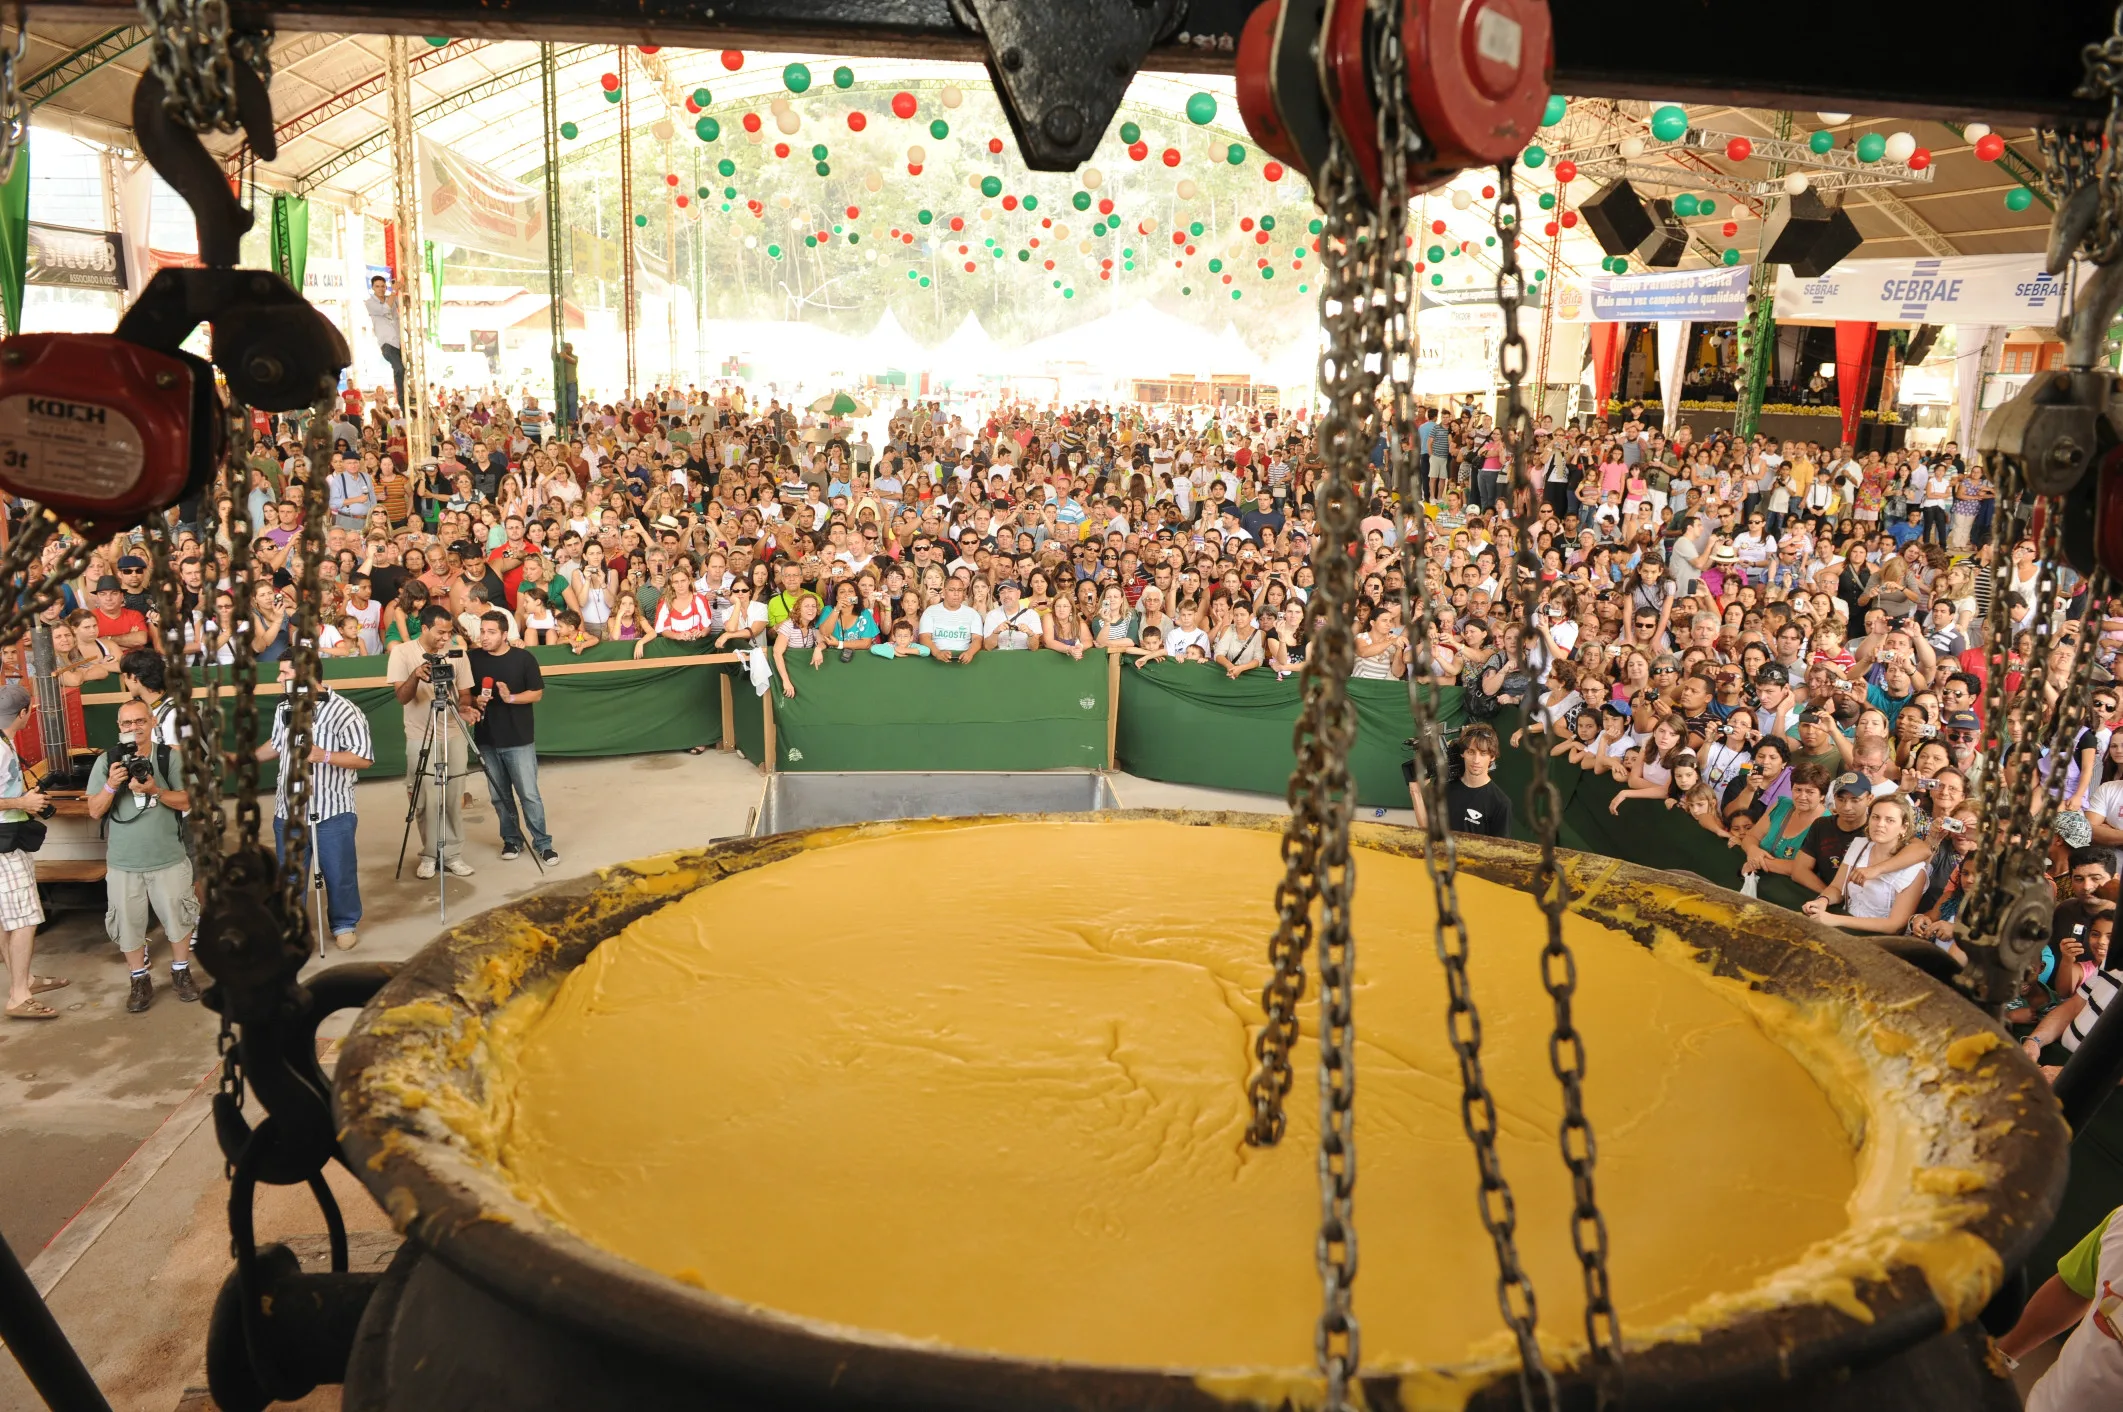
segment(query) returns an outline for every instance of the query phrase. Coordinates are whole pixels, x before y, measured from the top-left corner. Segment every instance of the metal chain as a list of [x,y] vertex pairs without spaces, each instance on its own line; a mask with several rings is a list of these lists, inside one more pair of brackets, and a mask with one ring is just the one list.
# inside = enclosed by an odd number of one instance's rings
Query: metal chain
[[304,903],[310,870],[307,863],[310,836],[309,807],[314,766],[310,759],[313,720],[321,685],[319,638],[320,582],[319,563],[324,554],[326,497],[325,474],[335,396],[328,394],[312,407],[304,427],[303,450],[308,467],[303,492],[299,574],[295,580],[296,601],[290,654],[292,674],[286,701],[287,721],[286,745],[280,767],[285,773],[284,855],[289,862],[281,870],[280,884],[287,916],[298,921],[307,915]]
[[[1548,750],[1534,748],[1527,806],[1540,849],[1533,887],[1547,927],[1540,972],[1554,1009],[1548,1056],[1564,1100],[1558,1143],[1573,1183],[1572,1243],[1581,1267],[1585,1301],[1585,1331],[1595,1360],[1608,1370],[1620,1367],[1621,1333],[1608,1270],[1608,1233],[1595,1188],[1596,1140],[1583,1106],[1586,1048],[1572,1018],[1577,975],[1574,956],[1562,936],[1562,919],[1570,901],[1567,881],[1555,861],[1561,801],[1548,770]],[[1529,654],[1539,638],[1541,560],[1536,545],[1537,509],[1524,467],[1534,424],[1520,393],[1528,358],[1518,322],[1525,284],[1516,253],[1521,225],[1512,158],[1499,165],[1495,226],[1500,252],[1496,289],[1505,327],[1498,360],[1505,387],[1502,445],[1508,485],[1524,512],[1516,516],[1515,560],[1524,572],[1517,575],[1524,648]]]
[[2123,257],[2123,131],[2123,6],[2117,7],[2110,36],[2104,41],[2088,44],[2081,50],[2085,76],[2075,96],[2108,100],[2108,112],[2100,123],[2037,130],[2037,140],[2045,165],[2044,184],[2060,209],[2079,191],[2092,184],[2100,189],[2093,220],[2080,241],[2079,250],[2095,265],[2108,265]]
[[12,585],[20,579],[22,587],[12,601],[0,606],[0,640],[16,640],[38,615],[61,599],[66,584],[80,576],[94,557],[95,544],[76,536],[50,569],[37,568],[45,546],[62,527],[51,511],[34,506],[24,526],[0,556],[0,580]]
[[27,44],[27,12],[18,8],[15,15],[16,31],[11,45],[0,53],[0,184],[5,184],[11,177],[17,154],[25,141],[27,110],[19,90],[20,71]]
[[[177,578],[169,522],[163,514],[150,515],[144,529],[149,555],[149,587],[154,600],[165,668],[165,698],[173,706],[186,789],[192,802],[186,821],[195,876],[203,881],[202,908],[212,906],[220,891],[223,831],[221,777],[220,682],[214,669],[208,665],[205,704],[193,696],[193,679],[185,645],[190,616],[184,612],[182,587]],[[214,588],[202,575],[201,596],[209,601]]]
[[271,80],[270,29],[233,31],[227,0],[139,0],[144,25],[150,32],[149,68],[165,88],[165,110],[172,119],[195,132],[235,133],[242,126],[235,86],[238,61],[253,69],[268,88]]
[[258,762],[253,752],[261,740],[256,706],[255,579],[252,552],[253,529],[250,517],[250,471],[251,414],[247,407],[232,399],[228,409],[230,424],[227,449],[221,469],[220,494],[230,497],[228,572],[232,605],[231,622],[224,625],[230,634],[231,660],[228,674],[234,691],[228,733],[232,749],[238,851],[249,855],[259,847],[262,825]]

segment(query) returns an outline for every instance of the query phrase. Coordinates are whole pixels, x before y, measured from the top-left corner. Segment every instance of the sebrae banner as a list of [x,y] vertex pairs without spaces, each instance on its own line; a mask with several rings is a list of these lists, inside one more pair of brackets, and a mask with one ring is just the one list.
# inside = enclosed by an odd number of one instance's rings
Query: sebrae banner
[[426,239],[541,265],[547,261],[544,197],[541,190],[509,179],[431,139],[416,135],[416,147],[422,179],[422,234]]

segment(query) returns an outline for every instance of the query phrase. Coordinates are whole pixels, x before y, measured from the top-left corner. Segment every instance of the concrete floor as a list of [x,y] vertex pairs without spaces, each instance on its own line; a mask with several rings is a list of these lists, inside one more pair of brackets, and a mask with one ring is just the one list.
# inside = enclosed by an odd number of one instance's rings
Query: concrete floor
[[[215,1063],[215,1016],[162,991],[147,1014],[124,1013],[127,971],[93,910],[57,914],[38,940],[37,973],[72,978],[72,986],[47,996],[63,1015],[43,1024],[0,1021],[0,1231],[25,1263],[116,1409],[158,1412],[205,1407],[203,1341],[207,1312],[228,1268],[221,1159],[205,1119]],[[763,785],[759,772],[736,755],[713,752],[544,763],[540,782],[560,863],[554,879],[744,831]],[[358,787],[360,877],[365,914],[353,960],[401,960],[425,946],[438,932],[435,883],[392,878],[404,822],[403,784],[376,780]],[[477,874],[447,881],[452,923],[517,897],[547,882],[528,857],[504,864],[483,782],[474,780],[464,853]],[[1278,798],[1157,783],[1122,774],[1111,779],[1121,806],[1283,812]],[[268,1190],[259,1203],[259,1239],[313,1244],[323,1227],[306,1193]],[[354,1258],[386,1259],[396,1239],[359,1183],[334,1167],[331,1175],[354,1234]],[[11,1360],[0,1356],[0,1412],[41,1406]],[[327,1042],[345,1033],[351,1011],[323,1030]],[[167,949],[156,947],[157,984],[166,984]],[[336,1394],[326,1391],[302,1404],[336,1408]],[[1405,809],[1382,817],[1411,823]]]

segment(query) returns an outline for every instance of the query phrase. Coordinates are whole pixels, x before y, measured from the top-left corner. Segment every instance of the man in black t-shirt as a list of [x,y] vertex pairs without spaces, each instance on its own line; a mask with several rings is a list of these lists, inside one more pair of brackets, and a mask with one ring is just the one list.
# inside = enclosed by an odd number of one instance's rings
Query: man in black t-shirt
[[1872,782],[1864,775],[1851,770],[1836,777],[1829,788],[1831,813],[1819,819],[1809,828],[1791,878],[1815,894],[1823,891],[1834,878],[1851,844],[1865,835],[1873,797]]
[[540,861],[549,866],[560,862],[548,831],[538,783],[532,706],[543,696],[543,676],[532,653],[508,644],[509,617],[498,610],[486,613],[480,619],[480,647],[469,654],[471,674],[479,686],[475,700],[480,713],[474,731],[501,832],[503,861],[516,859],[523,850],[525,829]]
[[[1511,811],[1509,798],[1490,776],[1501,749],[1494,729],[1477,723],[1464,728],[1459,738],[1461,768],[1446,784],[1445,795],[1450,832],[1502,838],[1508,836]],[[1420,789],[1415,787],[1413,761],[1404,762],[1403,770],[1410,783],[1411,800],[1418,828],[1426,826],[1426,812]]]

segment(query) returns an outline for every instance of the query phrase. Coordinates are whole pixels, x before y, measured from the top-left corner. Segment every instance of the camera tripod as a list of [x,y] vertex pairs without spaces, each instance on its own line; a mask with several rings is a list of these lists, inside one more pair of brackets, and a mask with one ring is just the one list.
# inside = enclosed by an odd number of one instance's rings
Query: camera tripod
[[[394,878],[401,877],[411,833],[423,807],[430,809],[428,843],[421,856],[433,862],[437,887],[438,920],[447,920],[446,886],[449,872],[444,859],[444,826],[450,791],[475,775],[484,776],[483,763],[470,727],[456,711],[456,685],[449,676],[437,675],[432,678],[433,693],[421,746],[409,778],[413,781]],[[455,772],[450,769],[447,746],[452,730],[463,734],[467,755],[465,769]],[[542,875],[545,866],[532,855]],[[426,785],[427,800],[422,799],[421,784]]]

